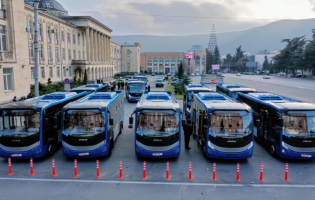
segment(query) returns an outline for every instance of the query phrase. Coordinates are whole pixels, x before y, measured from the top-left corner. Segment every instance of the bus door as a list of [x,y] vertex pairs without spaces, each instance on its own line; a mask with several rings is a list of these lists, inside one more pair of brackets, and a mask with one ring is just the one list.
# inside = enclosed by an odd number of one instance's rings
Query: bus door
[[186,119],[187,118],[186,113],[187,108],[185,107],[188,105],[186,105],[187,91],[184,96],[183,105],[184,112],[185,114]]
[[197,135],[196,128],[197,117],[196,114],[196,109],[193,109],[193,115],[191,116],[192,120],[191,118],[192,122],[196,122],[194,123],[193,124],[193,137],[195,141]]
[[198,123],[195,124],[198,124],[197,131],[198,145],[198,149],[200,145],[202,146],[204,142],[204,140],[206,137],[206,132],[204,128],[204,122],[205,112],[201,110],[199,110],[198,115]]
[[269,114],[267,110],[261,110],[261,125],[260,138],[262,142],[263,143],[267,143],[268,141],[268,134],[269,118]]

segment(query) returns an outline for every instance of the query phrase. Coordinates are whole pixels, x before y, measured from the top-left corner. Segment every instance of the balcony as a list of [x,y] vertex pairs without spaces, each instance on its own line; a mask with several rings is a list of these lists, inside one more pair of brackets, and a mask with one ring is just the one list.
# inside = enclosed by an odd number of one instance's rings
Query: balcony
[[0,52],[0,61],[3,62],[13,62],[14,60],[14,56],[12,52]]
[[48,59],[48,64],[53,64],[53,59]]
[[72,65],[86,65],[89,63],[85,60],[72,60]]

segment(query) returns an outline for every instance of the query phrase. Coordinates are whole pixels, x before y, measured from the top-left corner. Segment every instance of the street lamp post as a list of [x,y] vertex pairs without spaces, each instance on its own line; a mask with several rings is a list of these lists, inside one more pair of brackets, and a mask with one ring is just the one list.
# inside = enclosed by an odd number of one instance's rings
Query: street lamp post
[[39,91],[38,74],[38,40],[38,5],[40,1],[41,0],[35,0],[34,3],[34,27],[35,25],[34,34],[34,47],[35,51],[34,60],[34,65],[35,71],[34,69],[35,75],[35,96],[38,97],[39,95]]

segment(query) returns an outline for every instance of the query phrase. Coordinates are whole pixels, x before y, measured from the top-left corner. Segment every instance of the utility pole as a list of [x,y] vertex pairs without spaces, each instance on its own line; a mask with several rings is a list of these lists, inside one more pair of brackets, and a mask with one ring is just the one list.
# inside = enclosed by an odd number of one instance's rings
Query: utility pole
[[39,91],[38,74],[38,66],[39,62],[38,57],[38,5],[40,1],[41,0],[35,0],[34,3],[34,27],[35,25],[34,34],[34,45],[35,53],[34,58],[35,78],[35,97],[38,97],[39,95]]

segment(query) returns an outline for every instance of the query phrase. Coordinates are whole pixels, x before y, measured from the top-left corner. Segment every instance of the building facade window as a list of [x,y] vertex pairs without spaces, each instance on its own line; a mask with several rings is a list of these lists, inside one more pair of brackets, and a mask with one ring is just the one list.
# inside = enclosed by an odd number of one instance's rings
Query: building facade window
[[29,45],[29,57],[32,58],[34,57],[34,52],[33,43],[32,43],[30,44]]
[[203,56],[202,61],[202,66],[205,66],[205,58]]
[[73,44],[77,43],[76,42],[75,34],[73,34]]
[[27,29],[29,37],[29,39],[33,39],[32,30],[32,22],[29,20],[27,23]]
[[53,67],[49,67],[49,77],[52,78],[53,76]]
[[171,66],[175,66],[176,64],[176,58],[172,58],[171,61]]
[[55,44],[58,44],[58,33],[57,29],[54,30],[55,40]]
[[195,61],[195,66],[200,66],[200,57],[201,56],[197,55]]
[[152,66],[152,59],[150,58],[147,59],[147,64],[148,66]]
[[7,50],[7,46],[6,31],[6,27],[1,25],[0,26],[0,51],[5,51]]
[[50,44],[51,41],[50,32],[50,27],[47,27],[47,40]]
[[61,38],[64,43],[65,39],[64,31],[61,31]]
[[81,53],[82,52],[78,51],[78,60],[81,60]]
[[84,35],[82,33],[82,45],[84,48]]
[[31,79],[34,79],[35,77],[35,73],[34,75],[35,71],[34,72],[35,68],[33,67],[31,67]]
[[165,59],[161,58],[159,60],[159,65],[162,66],[164,65],[164,60]]
[[42,24],[38,24],[38,40],[42,41]]
[[71,66],[70,65],[68,69],[69,71],[69,76],[72,76]]
[[63,76],[66,77],[66,69],[67,68],[63,67]]
[[82,51],[82,59],[85,60],[85,51]]
[[130,57],[127,57],[127,64],[130,64]]
[[81,37],[80,39],[80,34],[78,34],[78,45],[80,45],[80,41]]
[[41,78],[45,78],[45,68],[43,67],[41,67]]
[[43,45],[41,44],[39,44],[39,58],[41,58],[42,60],[43,56]]
[[177,63],[178,67],[182,62],[182,59],[180,58],[177,59]]
[[56,69],[56,73],[57,77],[60,77],[60,69],[59,65]]
[[4,68],[3,71],[4,88],[5,91],[13,90],[13,86],[12,88],[13,82],[12,69],[10,68]]
[[158,64],[158,59],[156,58],[154,58],[153,63],[154,66],[157,66]]
[[170,59],[168,57],[165,62],[165,66],[170,66]]
[[55,47],[55,56],[58,61],[59,59],[59,48],[57,47]]
[[155,68],[153,69],[154,73],[158,73],[158,68]]
[[62,48],[62,55],[64,61],[66,56],[65,53],[65,48]]
[[159,71],[160,69],[160,73],[164,73],[164,68],[160,68]]
[[48,58],[49,60],[53,58],[52,57],[51,46],[48,46]]
[[68,49],[68,59],[71,60],[71,51],[72,50]]
[[73,53],[73,59],[76,60],[76,50],[74,50]]
[[127,56],[130,56],[130,50],[127,50]]
[[70,33],[67,33],[67,40],[69,44],[70,42]]

